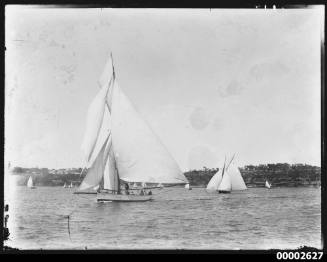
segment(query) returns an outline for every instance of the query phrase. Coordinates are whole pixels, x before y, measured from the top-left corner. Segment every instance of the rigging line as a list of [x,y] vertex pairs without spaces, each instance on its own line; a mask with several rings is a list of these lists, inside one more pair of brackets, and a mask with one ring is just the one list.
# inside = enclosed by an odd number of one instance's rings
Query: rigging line
[[235,156],[235,152],[234,154],[228,165],[226,169],[227,170],[232,162]]

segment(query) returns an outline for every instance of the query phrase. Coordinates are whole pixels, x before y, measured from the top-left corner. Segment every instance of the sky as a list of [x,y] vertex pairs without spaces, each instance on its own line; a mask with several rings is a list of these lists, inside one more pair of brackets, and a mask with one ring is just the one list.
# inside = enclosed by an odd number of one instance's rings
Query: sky
[[296,9],[126,9],[88,8],[52,8],[20,6],[6,6],[5,19],[5,163],[10,162],[12,166],[57,168],[83,167],[85,163],[81,147],[86,121],[86,115],[89,105],[99,89],[97,82],[111,51],[113,55],[117,80],[121,88],[184,171],[206,167],[217,168],[227,156],[235,154],[238,165],[277,163],[304,163],[320,166],[320,94],[321,90],[320,53],[324,14],[322,8]]

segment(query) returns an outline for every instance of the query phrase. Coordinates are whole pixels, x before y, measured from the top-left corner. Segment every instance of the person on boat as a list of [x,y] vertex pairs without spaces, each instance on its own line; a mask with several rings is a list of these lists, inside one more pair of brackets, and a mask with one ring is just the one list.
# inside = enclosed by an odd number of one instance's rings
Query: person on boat
[[125,194],[128,195],[129,195],[129,186],[126,182],[125,184]]
[[148,193],[148,195],[152,195],[152,191],[150,190]]
[[142,188],[140,191],[140,195],[144,195],[144,190]]

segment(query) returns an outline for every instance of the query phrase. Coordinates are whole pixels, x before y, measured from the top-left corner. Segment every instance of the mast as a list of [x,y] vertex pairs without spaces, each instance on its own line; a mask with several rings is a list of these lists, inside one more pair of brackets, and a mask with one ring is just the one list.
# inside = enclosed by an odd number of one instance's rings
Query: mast
[[114,176],[114,179],[117,179],[118,188],[118,192],[116,193],[120,194],[121,193],[120,186],[120,181],[119,174],[115,158],[114,156],[115,169],[117,173],[117,176]]
[[225,167],[226,159],[226,155],[225,157],[224,164],[222,172],[222,178],[224,175]]

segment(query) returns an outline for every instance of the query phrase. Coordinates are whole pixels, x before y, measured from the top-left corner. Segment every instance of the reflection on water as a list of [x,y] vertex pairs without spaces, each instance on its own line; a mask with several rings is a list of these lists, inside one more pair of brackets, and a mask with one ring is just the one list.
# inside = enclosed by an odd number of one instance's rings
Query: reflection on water
[[[72,194],[74,190],[60,187],[39,187],[34,190],[23,187],[16,187],[16,193],[6,199],[10,203],[9,218],[10,241],[5,244],[10,246],[25,249],[90,249],[243,249],[294,248],[304,245],[321,248],[320,190],[315,188],[275,188],[270,190],[262,188],[252,188],[245,191],[222,195],[214,194],[207,194],[203,188],[194,188],[190,191],[183,188],[170,188],[158,190],[154,201],[138,203],[97,203],[94,195],[76,195]],[[70,239],[68,232],[67,215],[70,215]]]

